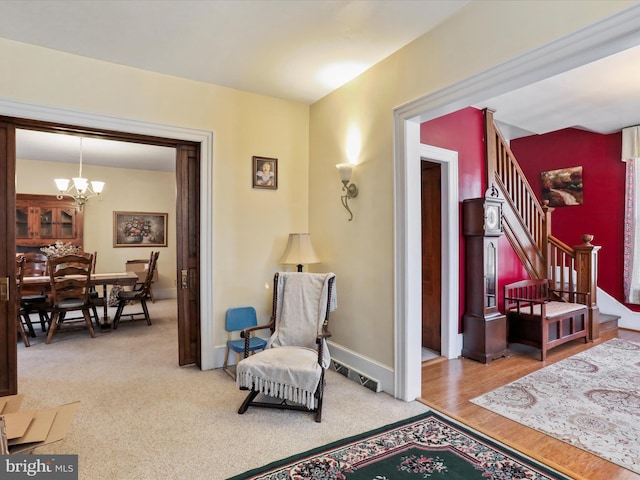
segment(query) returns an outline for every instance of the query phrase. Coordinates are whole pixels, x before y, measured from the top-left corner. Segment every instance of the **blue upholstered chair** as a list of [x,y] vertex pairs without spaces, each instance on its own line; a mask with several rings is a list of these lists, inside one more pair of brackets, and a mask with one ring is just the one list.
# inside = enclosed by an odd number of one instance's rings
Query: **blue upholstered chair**
[[[223,370],[235,379],[235,368],[231,369],[228,365],[229,355],[231,351],[236,352],[236,364],[244,357],[245,349],[245,338],[233,338],[240,336],[236,333],[245,329],[257,326],[257,316],[254,307],[238,307],[227,310],[225,322],[225,328],[228,333],[228,339],[226,345],[226,352]],[[266,340],[255,336],[251,336],[248,347],[250,353],[264,349],[267,344]]]

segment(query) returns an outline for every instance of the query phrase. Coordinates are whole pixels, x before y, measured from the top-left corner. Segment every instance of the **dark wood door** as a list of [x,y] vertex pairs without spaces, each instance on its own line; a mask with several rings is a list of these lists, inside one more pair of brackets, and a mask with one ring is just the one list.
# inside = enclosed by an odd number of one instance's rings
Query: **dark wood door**
[[200,353],[200,300],[199,296],[200,260],[200,222],[191,220],[200,218],[199,200],[200,196],[199,149],[195,146],[178,146],[177,153],[176,178],[177,190],[177,210],[176,219],[177,241],[177,269],[178,279],[177,288],[178,306],[178,315],[181,320],[178,324],[179,348],[179,365],[201,364]]
[[15,126],[9,122],[0,122],[0,198],[4,202],[4,207],[0,209],[0,238],[4,241],[0,242],[0,396],[12,395],[17,393],[17,349],[16,312],[13,300],[16,294],[15,275],[15,143]]
[[441,199],[441,164],[423,161],[422,166],[422,346],[437,352],[441,352]]

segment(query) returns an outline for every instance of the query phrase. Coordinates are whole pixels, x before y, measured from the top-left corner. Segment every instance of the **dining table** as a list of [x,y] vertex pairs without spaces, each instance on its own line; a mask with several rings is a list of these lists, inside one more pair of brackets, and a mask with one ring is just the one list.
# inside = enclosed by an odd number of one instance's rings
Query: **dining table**
[[[108,308],[107,285],[133,286],[140,282],[139,276],[134,272],[116,272],[114,273],[95,273],[91,274],[90,285],[94,287],[102,286],[103,294],[102,300],[103,306],[103,321],[101,324],[101,329],[108,329],[110,325],[108,314]],[[32,276],[30,277],[23,277],[23,282],[25,286],[42,288],[44,290],[50,289],[50,277],[46,276]],[[71,279],[75,275],[69,275]]]

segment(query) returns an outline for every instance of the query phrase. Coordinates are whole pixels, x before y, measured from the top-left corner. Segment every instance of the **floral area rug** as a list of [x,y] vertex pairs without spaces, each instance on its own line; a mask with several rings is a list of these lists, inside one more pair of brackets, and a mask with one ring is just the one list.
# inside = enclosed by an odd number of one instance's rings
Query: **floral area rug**
[[256,480],[294,479],[299,480],[323,479],[328,480],[389,480],[412,479],[498,480],[525,479],[538,480],[555,479],[570,480],[570,478],[440,413],[430,411],[425,414],[303,453],[236,476],[229,480],[251,479]]
[[640,344],[618,339],[614,339],[551,365],[470,401],[496,413],[608,460],[632,471],[640,474]]

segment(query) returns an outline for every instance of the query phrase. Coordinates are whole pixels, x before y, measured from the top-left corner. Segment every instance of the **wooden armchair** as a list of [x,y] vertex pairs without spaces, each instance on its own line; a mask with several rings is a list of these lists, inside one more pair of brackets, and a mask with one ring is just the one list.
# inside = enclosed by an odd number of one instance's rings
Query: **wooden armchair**
[[590,293],[560,290],[552,288],[551,281],[546,279],[533,279],[512,283],[504,286],[505,313],[507,317],[509,343],[518,343],[532,346],[541,350],[541,360],[545,361],[548,350],[557,346],[576,339],[584,338],[585,344],[588,339],[588,310],[587,306],[590,302]]
[[[245,358],[238,363],[236,370],[236,383],[242,389],[251,390],[237,413],[243,414],[249,406],[296,410],[314,413],[316,422],[321,422],[324,387],[324,374],[330,363],[330,356],[325,340],[332,335],[328,330],[329,312],[335,308],[334,273],[324,274],[288,272],[274,274],[273,307],[270,324],[245,329],[242,334],[245,341]],[[249,356],[252,335],[257,329],[270,328],[273,333],[265,350]],[[260,393],[280,400],[280,402],[254,401]]]

